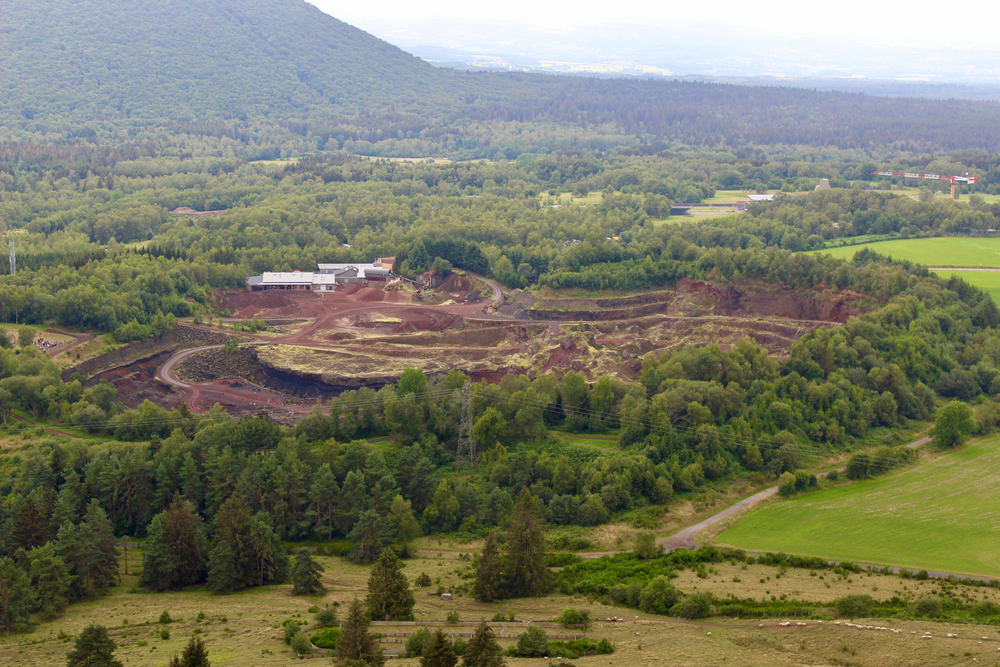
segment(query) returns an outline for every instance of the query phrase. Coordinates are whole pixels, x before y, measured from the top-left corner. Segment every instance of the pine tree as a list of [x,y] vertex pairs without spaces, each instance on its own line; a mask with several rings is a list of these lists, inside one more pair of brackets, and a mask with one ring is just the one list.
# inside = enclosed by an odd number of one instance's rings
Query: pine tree
[[504,576],[498,540],[495,530],[489,530],[483,550],[476,567],[476,577],[473,587],[473,594],[476,599],[482,602],[490,602],[504,598]]
[[429,640],[423,649],[419,663],[420,667],[455,667],[458,661],[458,657],[454,651],[452,644],[448,638],[442,630],[438,629],[431,636]]
[[201,521],[191,504],[175,495],[168,509],[155,516],[148,527],[148,537],[143,558],[143,574],[140,585],[158,591],[202,583],[206,575],[207,545]]
[[210,667],[211,663],[208,659],[208,652],[202,640],[198,637],[192,637],[184,649],[178,662],[178,667]]
[[256,585],[261,586],[270,582],[279,583],[284,581],[288,574],[288,559],[283,546],[271,524],[270,517],[266,512],[260,511],[250,519],[250,545],[254,559],[254,569],[253,573]]
[[85,513],[84,522],[92,532],[95,546],[97,550],[97,558],[90,576],[93,583],[100,587],[106,587],[119,578],[118,553],[118,541],[114,534],[113,528],[106,514],[96,499],[92,499]]
[[402,573],[398,558],[393,550],[386,548],[382,553],[372,570],[368,583],[368,593],[365,602],[370,618],[388,621],[404,621],[413,620],[413,609],[415,601],[406,578]]
[[369,620],[362,602],[356,598],[350,604],[347,618],[343,626],[343,633],[337,642],[335,654],[338,663],[344,667],[383,667],[385,663],[385,657],[377,639],[368,630]]
[[32,597],[28,577],[15,563],[11,558],[0,558],[0,630],[7,632],[28,627],[32,603]]
[[517,499],[508,532],[507,549],[507,592],[513,597],[539,596],[548,592],[552,585],[552,575],[546,564],[544,528],[533,498],[527,488],[523,488]]
[[67,597],[73,578],[62,558],[57,555],[50,542],[42,546],[28,551],[25,559],[29,565],[29,578],[34,597],[35,607],[46,620],[50,620],[63,611],[68,603]]
[[113,654],[118,645],[110,638],[104,626],[91,624],[83,630],[76,640],[74,649],[67,654],[67,667],[123,667],[122,662],[114,658]]
[[292,571],[293,585],[292,594],[295,595],[322,592],[326,590],[320,579],[320,573],[325,572],[324,568],[313,559],[308,548],[302,547],[297,551],[294,567]]
[[462,662],[463,667],[503,667],[505,663],[502,650],[497,641],[491,627],[483,620],[476,629],[469,641]]
[[257,571],[255,555],[250,543],[251,519],[249,510],[237,497],[231,497],[221,504],[215,519],[215,536],[209,556],[209,588],[217,593],[227,593],[253,585],[256,579],[255,575]]

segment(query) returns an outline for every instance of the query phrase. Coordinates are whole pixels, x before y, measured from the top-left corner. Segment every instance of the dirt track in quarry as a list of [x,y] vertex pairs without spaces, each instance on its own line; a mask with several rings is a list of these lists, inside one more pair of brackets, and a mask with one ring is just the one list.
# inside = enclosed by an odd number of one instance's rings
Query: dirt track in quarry
[[745,337],[754,340],[776,358],[785,358],[795,340],[818,327],[833,327],[860,311],[858,296],[842,292],[799,292],[754,285],[721,288],[698,281],[679,281],[675,288],[616,298],[555,298],[550,294],[515,292],[506,296],[493,281],[453,275],[443,287],[418,299],[412,291],[385,291],[373,286],[351,285],[332,292],[228,292],[216,294],[219,303],[238,319],[255,317],[278,324],[283,333],[246,336],[240,368],[210,368],[220,360],[218,344],[177,353],[157,370],[156,377],[184,400],[194,412],[203,412],[218,402],[233,413],[267,414],[288,424],[311,410],[319,399],[362,386],[378,387],[395,382],[404,368],[416,366],[432,377],[457,368],[477,380],[496,381],[510,373],[532,376],[576,370],[592,381],[603,375],[634,381],[646,354],[688,345],[718,344],[724,351]]

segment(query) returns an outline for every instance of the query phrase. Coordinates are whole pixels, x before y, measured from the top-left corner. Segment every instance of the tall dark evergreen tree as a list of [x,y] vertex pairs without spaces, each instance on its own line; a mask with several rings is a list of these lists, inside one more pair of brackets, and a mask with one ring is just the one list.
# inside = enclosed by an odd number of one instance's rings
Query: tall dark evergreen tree
[[476,599],[482,602],[491,602],[506,597],[504,572],[498,537],[495,530],[490,530],[487,536],[485,544],[476,566],[476,577],[473,586],[473,594]]
[[175,654],[169,663],[169,667],[210,667],[211,664],[208,658],[208,651],[200,637],[192,637],[184,649],[180,656]]
[[56,554],[55,549],[49,542],[27,552],[25,558],[29,568],[29,576],[35,607],[45,620],[50,620],[63,611],[68,603],[69,590],[74,578],[62,558]]
[[25,573],[11,558],[0,558],[0,631],[9,632],[29,627],[29,620],[32,609],[32,596],[28,577]]
[[482,621],[477,627],[469,641],[462,662],[463,667],[503,667],[505,663],[502,649],[499,645],[491,628],[486,622]]
[[420,667],[456,667],[458,661],[458,657],[455,652],[452,643],[441,629],[437,629],[431,636],[425,645],[423,649],[419,663]]
[[167,510],[155,516],[149,526],[143,561],[143,575],[139,585],[159,591],[197,584],[205,580],[208,549],[201,520],[190,503],[176,494]]
[[309,594],[326,591],[321,581],[320,574],[325,571],[323,567],[313,559],[309,549],[304,546],[297,551],[294,566],[292,570],[293,588],[292,595]]
[[515,597],[537,596],[546,594],[552,588],[553,576],[546,564],[544,526],[532,496],[527,488],[523,488],[516,501],[508,533],[506,553],[507,577],[507,590],[510,596]]
[[122,662],[114,657],[114,652],[118,645],[112,640],[104,626],[92,624],[86,627],[76,639],[74,649],[67,654],[67,667],[123,667]]
[[383,667],[385,663],[385,658],[377,638],[368,632],[369,618],[361,601],[356,598],[350,604],[347,618],[343,625],[343,633],[337,642],[335,653],[337,663],[343,667]]
[[403,574],[397,555],[392,549],[386,548],[382,553],[372,570],[368,582],[368,594],[365,601],[369,616],[372,620],[399,621],[413,620],[413,610],[415,600],[406,578]]

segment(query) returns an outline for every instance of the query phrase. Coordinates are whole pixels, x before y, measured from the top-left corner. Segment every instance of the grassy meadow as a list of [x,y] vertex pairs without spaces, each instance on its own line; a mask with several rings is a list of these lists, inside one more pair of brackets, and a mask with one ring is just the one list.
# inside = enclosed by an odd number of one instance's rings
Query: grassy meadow
[[1000,271],[995,272],[991,271],[963,271],[939,270],[934,273],[943,278],[949,278],[953,275],[957,275],[968,283],[983,290],[989,294],[997,304],[1000,304]]
[[718,535],[715,542],[754,551],[771,551],[901,566],[919,569],[1000,577],[1000,517],[994,511],[1000,499],[1000,489],[994,481],[1000,473],[1000,435],[981,439],[957,451],[935,456],[919,465],[876,479],[863,481],[768,504],[753,511]]
[[828,254],[838,258],[850,259],[858,252],[864,248],[901,260],[908,260],[932,267],[1000,267],[1000,238],[946,237],[936,238],[904,239],[831,248],[811,252],[818,254]]
[[[903,630],[897,634],[862,630],[831,621],[793,619],[802,625],[779,626],[783,619],[712,619],[692,622],[609,605],[579,597],[560,595],[483,604],[459,594],[448,603],[435,593],[438,582],[447,588],[463,582],[458,573],[470,565],[457,557],[472,547],[423,538],[419,557],[404,561],[404,572],[411,581],[424,571],[436,582],[431,591],[415,590],[417,621],[445,621],[448,612],[457,611],[463,626],[445,626],[446,632],[471,632],[468,622],[491,618],[495,613],[514,614],[516,621],[494,631],[514,636],[526,628],[522,621],[550,621],[569,605],[588,610],[595,621],[586,635],[593,640],[607,638],[615,645],[615,654],[584,657],[569,663],[581,667],[626,667],[732,665],[750,666],[849,665],[856,667],[878,667],[888,664],[912,665],[951,664],[976,658],[979,664],[994,664],[999,645],[995,627],[911,621],[871,621]],[[145,593],[136,588],[138,567],[135,550],[130,550],[130,572],[108,595],[70,606],[62,618],[38,624],[33,632],[0,636],[0,664],[32,667],[63,664],[77,634],[91,622],[105,625],[118,645],[116,657],[129,667],[161,667],[196,634],[205,640],[213,666],[262,666],[299,664],[281,638],[281,622],[289,618],[312,624],[310,607],[339,603],[342,614],[347,601],[364,595],[370,566],[354,565],[341,558],[316,557],[324,566],[325,595],[292,597],[288,583],[217,597],[200,588],[160,594]],[[684,592],[710,591],[722,597],[731,593],[753,597],[785,595],[806,601],[826,602],[845,595],[866,594],[881,600],[896,595],[918,598],[944,593],[945,582],[904,580],[891,575],[861,574],[840,577],[831,571],[783,570],[773,566],[719,563],[702,579],[689,570],[681,571],[673,583]],[[957,586],[960,596],[1000,601],[998,590]],[[569,664],[552,656],[548,659],[506,658],[509,667]],[[417,628],[403,624],[372,628],[385,633],[411,633]],[[418,659],[406,658],[389,662],[396,667],[418,667]],[[398,641],[384,644],[387,654],[397,653],[404,645]],[[545,624],[549,636],[574,632]],[[164,626],[157,621],[164,610],[175,620]],[[926,630],[940,639],[917,641]],[[514,639],[500,639],[502,647],[513,645]],[[610,623],[600,619],[617,616],[623,621]],[[957,633],[956,639],[943,639],[945,633]],[[167,639],[160,638],[163,628],[170,632]],[[321,657],[319,664],[329,664],[329,658]]]

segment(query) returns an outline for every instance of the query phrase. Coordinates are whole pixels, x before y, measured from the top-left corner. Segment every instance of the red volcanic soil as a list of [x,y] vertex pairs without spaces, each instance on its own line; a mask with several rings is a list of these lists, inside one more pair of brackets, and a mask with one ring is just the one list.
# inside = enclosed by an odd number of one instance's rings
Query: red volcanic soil
[[230,311],[235,317],[250,318],[265,312],[269,317],[308,317],[315,316],[322,298],[320,294],[309,291],[296,292],[278,291],[253,292],[247,291],[220,291],[216,292],[215,297],[220,307]]
[[[461,315],[440,310],[421,308],[406,308],[404,309],[393,309],[387,312],[390,317],[401,321],[383,322],[369,319],[368,312],[360,313],[349,318],[350,326],[392,334],[422,332],[438,332],[461,325],[464,319]],[[328,340],[337,340],[341,338],[336,334],[328,336]]]

